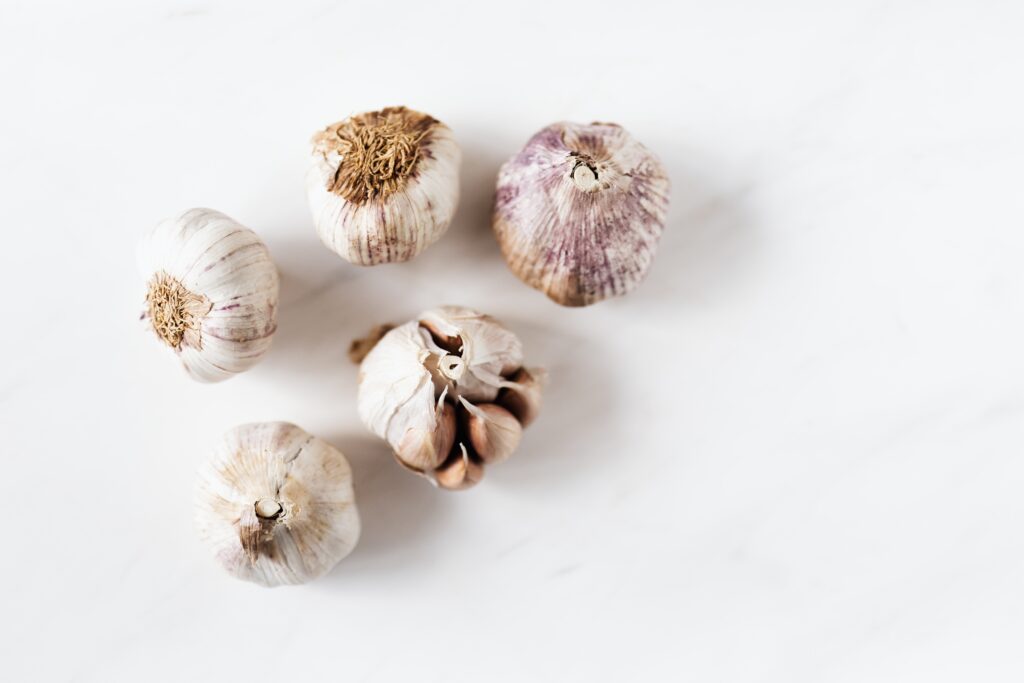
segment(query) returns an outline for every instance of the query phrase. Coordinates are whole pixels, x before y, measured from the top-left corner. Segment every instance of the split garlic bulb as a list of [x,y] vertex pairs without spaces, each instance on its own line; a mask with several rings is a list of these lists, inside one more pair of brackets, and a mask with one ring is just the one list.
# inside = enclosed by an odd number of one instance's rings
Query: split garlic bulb
[[[389,443],[400,463],[452,491],[470,487],[483,477],[484,466],[507,459],[519,444],[523,428],[534,419],[540,407],[544,371],[524,368],[520,339],[494,319],[467,308],[447,306],[423,313],[415,320],[389,330],[378,328],[377,333],[382,335],[361,361],[357,403],[360,416],[369,429]],[[365,350],[366,343],[358,340],[352,348]]]
[[344,455],[328,443],[287,422],[240,425],[226,434],[211,458],[200,470],[196,491],[196,526],[201,537],[223,567],[235,577],[267,586],[304,583],[323,575],[354,549],[360,535],[360,522],[354,498],[351,469]]
[[458,199],[461,152],[449,128],[428,115],[403,107],[390,107],[382,110],[360,114],[329,126],[312,139],[313,164],[307,175],[307,194],[318,234],[325,245],[353,264],[368,265],[408,261],[437,240],[447,229],[453,217]]
[[279,287],[278,274],[265,245],[256,234],[221,213],[207,209],[192,209],[160,223],[143,238],[139,251],[139,266],[148,283],[142,319],[160,341],[175,351],[189,374],[195,379],[206,382],[220,381],[247,369],[257,362],[269,348],[274,331]]
[[590,124],[556,123],[535,134],[521,151],[504,164],[499,173],[492,224],[509,268],[521,279],[561,305],[583,306],[630,292],[644,278],[651,264],[666,218],[670,180],[657,158],[618,125],[603,123]]

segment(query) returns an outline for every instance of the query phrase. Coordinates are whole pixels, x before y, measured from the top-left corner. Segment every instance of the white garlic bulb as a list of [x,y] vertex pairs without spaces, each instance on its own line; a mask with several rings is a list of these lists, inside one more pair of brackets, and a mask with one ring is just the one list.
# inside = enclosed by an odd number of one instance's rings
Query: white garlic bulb
[[287,422],[240,425],[226,434],[210,460],[201,467],[196,489],[196,524],[198,532],[223,567],[235,577],[267,586],[304,583],[323,575],[355,548],[360,532],[360,521],[355,503],[350,465],[342,453],[326,442]]
[[201,382],[216,382],[248,369],[269,349],[276,324],[279,285],[278,274],[265,245],[255,233],[219,212],[207,209],[192,209],[160,223],[143,237],[139,250],[139,266],[147,282],[145,305],[141,318],[162,342],[174,350],[190,375]]
[[307,195],[318,234],[325,245],[353,264],[368,265],[408,261],[437,240],[447,229],[453,217],[458,199],[461,152],[449,128],[428,115],[403,107],[391,107],[354,116],[332,125],[315,135],[312,141],[313,164],[307,175]]
[[[467,488],[482,478],[484,465],[504,461],[518,446],[523,426],[532,421],[540,407],[544,370],[524,368],[520,339],[494,319],[467,308],[447,306],[423,313],[415,320],[393,328],[376,328],[380,339],[363,357],[359,373],[358,412],[369,429],[389,443],[400,463],[449,489]],[[352,348],[364,350],[369,344],[362,340],[355,342]]]
[[521,279],[561,305],[583,306],[630,292],[644,278],[650,266],[666,219],[669,189],[668,176],[657,158],[618,125],[603,123],[590,124],[556,123],[535,134],[520,152],[504,164],[499,173],[492,225],[510,269]]

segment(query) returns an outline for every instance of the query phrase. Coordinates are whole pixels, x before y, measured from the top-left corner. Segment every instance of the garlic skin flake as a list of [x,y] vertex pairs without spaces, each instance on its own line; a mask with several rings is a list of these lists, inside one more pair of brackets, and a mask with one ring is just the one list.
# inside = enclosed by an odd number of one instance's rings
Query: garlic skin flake
[[355,503],[351,467],[342,453],[326,442],[287,422],[240,425],[225,434],[209,461],[201,467],[196,488],[196,530],[225,570],[235,577],[269,587],[304,583],[323,575],[354,549],[360,534],[360,521]]
[[251,367],[267,352],[276,328],[279,282],[277,271],[264,244],[256,234],[223,214],[209,209],[191,209],[178,216],[162,221],[143,237],[139,250],[139,267],[148,285],[141,319],[160,341],[175,351],[188,373],[195,379],[205,382],[221,381]]
[[[524,423],[534,418],[540,407],[544,370],[524,368],[520,339],[495,319],[464,307],[447,306],[424,312],[417,319],[387,330],[366,354],[360,366],[357,405],[360,417],[370,430],[388,442],[401,465],[427,477],[443,488],[454,490],[467,488],[482,479],[485,466],[507,459],[518,445]],[[386,327],[380,327],[371,332],[370,343]],[[354,349],[367,345],[362,339],[353,344]]]
[[362,265],[402,262],[412,259],[444,233],[452,220],[458,200],[461,151],[448,127],[428,115],[403,107],[390,107],[382,110],[360,114],[331,125],[315,135],[312,141],[312,165],[306,177],[307,195],[318,234],[325,245],[353,264]]
[[520,279],[563,306],[585,306],[632,291],[645,276],[651,264],[666,220],[670,183],[665,170],[656,157],[618,125],[607,123],[578,124],[564,122],[550,125],[533,136],[523,149],[500,168],[493,214],[493,227],[508,266]]

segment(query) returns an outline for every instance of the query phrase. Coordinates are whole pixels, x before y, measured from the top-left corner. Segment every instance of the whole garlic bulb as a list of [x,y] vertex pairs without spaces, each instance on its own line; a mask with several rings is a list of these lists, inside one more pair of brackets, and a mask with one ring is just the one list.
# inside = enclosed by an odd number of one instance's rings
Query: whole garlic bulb
[[[369,429],[389,443],[400,463],[450,490],[467,488],[482,478],[484,466],[505,460],[517,448],[523,428],[533,420],[540,407],[542,386],[545,376],[543,369],[524,369],[520,339],[494,319],[467,308],[448,306],[425,312],[415,320],[393,328],[377,328],[383,335],[363,358],[360,368],[357,404],[360,416]],[[357,340],[353,349],[364,349],[368,344]]]
[[210,460],[201,467],[196,489],[196,526],[201,537],[223,567],[235,577],[267,586],[304,583],[323,575],[355,548],[360,532],[360,522],[354,498],[351,469],[344,455],[328,443],[287,422],[240,425],[226,434]]
[[221,381],[254,365],[269,348],[276,325],[279,283],[277,271],[264,244],[256,234],[219,212],[207,209],[192,209],[160,223],[143,237],[139,251],[140,268],[147,281],[145,305],[141,318],[162,342],[174,350],[191,377],[204,382]]
[[556,122],[534,135],[522,150],[503,165],[499,173],[492,225],[509,267],[521,279],[561,305],[583,306],[630,292],[644,278],[650,266],[666,219],[669,189],[668,176],[657,158],[618,125],[605,123],[580,124]]
[[458,201],[461,152],[449,128],[428,115],[403,107],[390,107],[382,110],[360,114],[331,125],[315,135],[312,141],[313,164],[307,175],[307,194],[318,234],[325,245],[347,260],[359,266],[408,261],[438,239],[448,229]]

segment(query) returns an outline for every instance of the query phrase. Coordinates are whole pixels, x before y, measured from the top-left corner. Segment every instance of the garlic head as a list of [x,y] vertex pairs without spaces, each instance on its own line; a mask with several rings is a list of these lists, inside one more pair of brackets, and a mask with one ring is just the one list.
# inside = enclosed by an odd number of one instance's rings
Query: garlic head
[[556,123],[535,134],[521,151],[504,164],[499,172],[492,225],[509,268],[522,280],[564,306],[584,306],[632,291],[644,277],[652,262],[666,219],[669,190],[668,175],[658,159],[619,125],[605,123],[579,124]]
[[360,533],[360,522],[355,503],[350,465],[342,453],[326,442],[287,422],[240,425],[226,434],[208,462],[201,467],[196,488],[196,525],[200,536],[226,571],[238,578],[266,586],[305,583],[326,573],[355,547]]
[[269,349],[276,324],[279,285],[278,274],[265,245],[256,234],[223,214],[209,209],[192,209],[158,224],[142,238],[139,250],[139,265],[148,285],[141,319],[160,341],[176,353],[192,378],[206,382],[221,381],[254,365]]
[[360,114],[331,125],[315,135],[312,141],[312,164],[306,179],[308,199],[318,234],[325,245],[353,264],[366,265],[408,261],[437,240],[447,229],[453,217],[458,199],[461,152],[449,128],[430,116],[404,107],[390,107],[382,110]]
[[[377,327],[371,336],[380,338],[364,356],[360,366],[357,404],[360,417],[370,430],[388,442],[400,464],[451,490],[466,488],[482,478],[485,465],[504,461],[518,446],[523,426],[535,417],[540,405],[544,371],[524,368],[522,346],[518,337],[493,318],[468,308],[447,306],[424,312],[416,319],[393,328]],[[353,348],[362,348],[365,344],[357,341]]]

